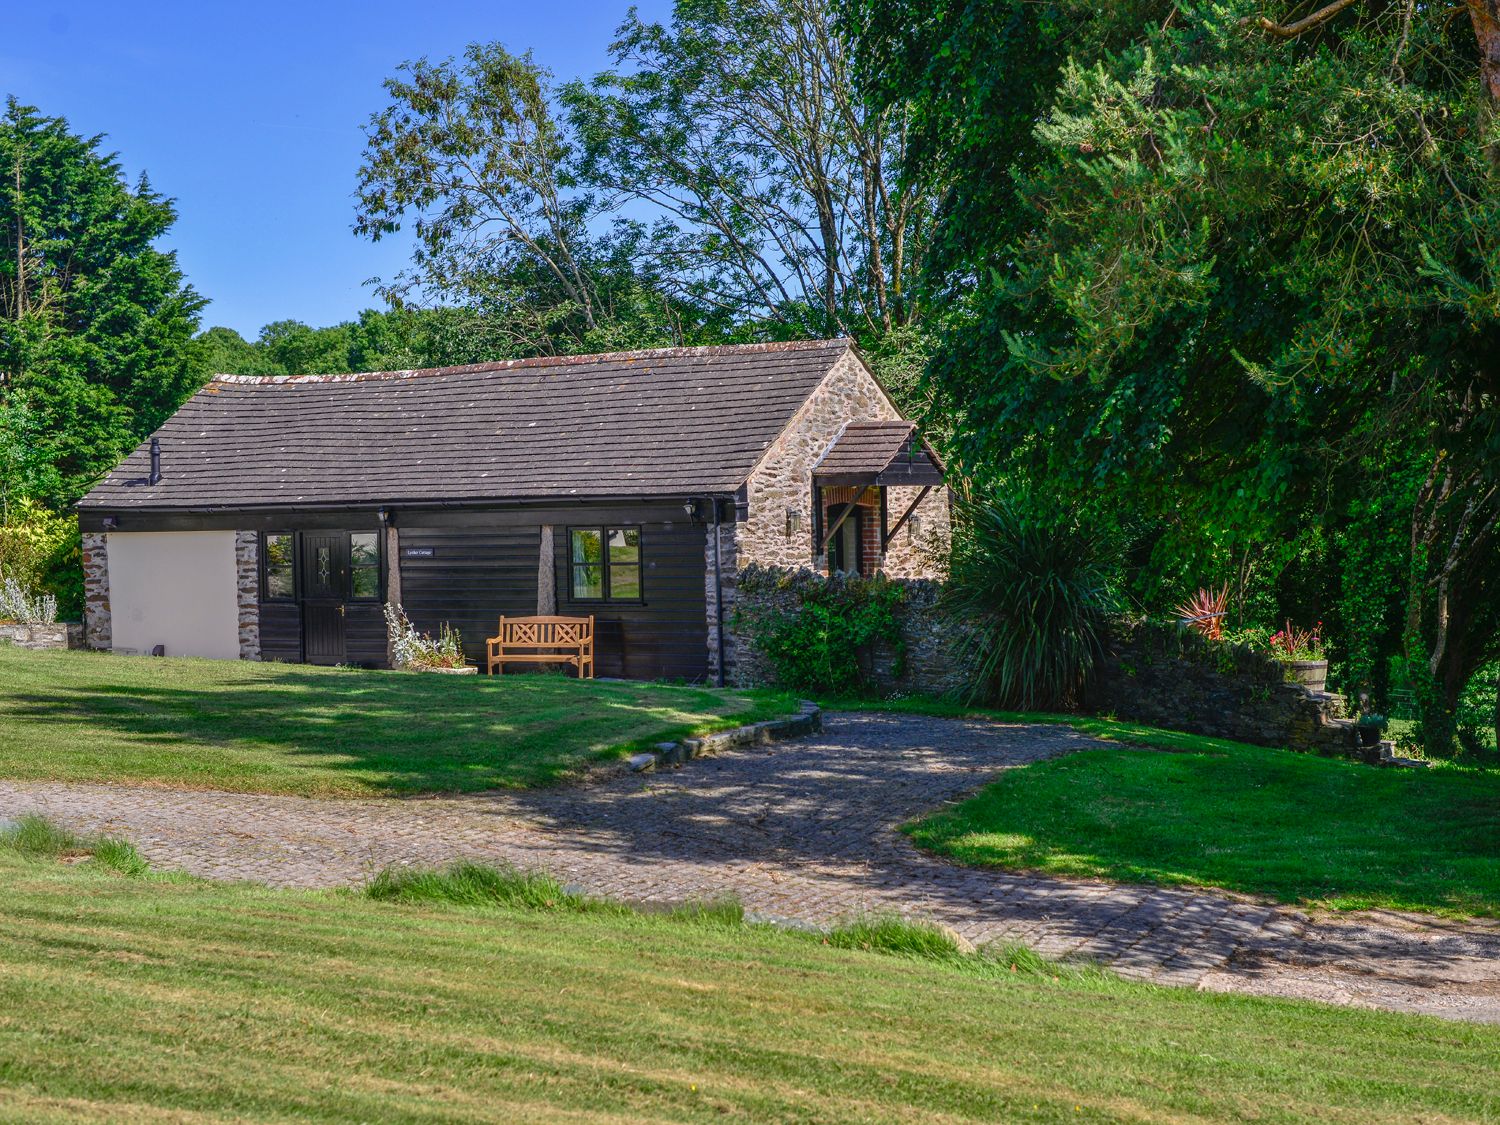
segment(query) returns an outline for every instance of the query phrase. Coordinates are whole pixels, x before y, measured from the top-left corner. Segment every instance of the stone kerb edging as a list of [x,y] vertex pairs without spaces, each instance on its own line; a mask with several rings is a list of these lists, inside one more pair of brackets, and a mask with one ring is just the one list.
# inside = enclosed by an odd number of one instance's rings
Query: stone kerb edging
[[788,718],[769,720],[676,742],[659,743],[651,750],[631,756],[628,760],[629,769],[636,772],[646,772],[659,766],[666,767],[680,765],[691,760],[741,748],[804,737],[822,731],[822,709],[813,701],[800,701],[797,714]]

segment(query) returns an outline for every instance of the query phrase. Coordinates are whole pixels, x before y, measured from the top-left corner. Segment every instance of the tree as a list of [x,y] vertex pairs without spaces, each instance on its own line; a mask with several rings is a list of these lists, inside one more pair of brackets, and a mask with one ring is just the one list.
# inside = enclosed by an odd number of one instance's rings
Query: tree
[[[961,419],[956,454],[964,463],[1088,490],[1099,514],[1137,510],[1153,529],[1146,570],[1157,575],[1263,567],[1264,583],[1313,605],[1338,595],[1338,577],[1397,573],[1405,594],[1348,605],[1345,617],[1381,616],[1368,635],[1399,639],[1424,704],[1428,746],[1446,749],[1458,696],[1475,671],[1496,655],[1500,608],[1496,597],[1500,364],[1500,194],[1496,190],[1495,38],[1484,29],[1492,0],[1473,0],[1463,20],[1447,10],[1349,0],[1321,6],[1158,2],[1086,14],[1070,5],[866,4],[857,18],[878,92],[915,94],[926,164],[950,183],[928,285],[960,314],[930,372],[941,399]],[[1022,62],[1018,78],[997,72],[1009,59]],[[1379,558],[1357,556],[1374,541],[1384,545]],[[1407,530],[1392,548],[1391,522]]]
[[934,193],[924,182],[900,179],[909,127],[908,112],[899,101],[873,108],[856,94],[849,45],[829,0],[678,0],[670,27],[644,22],[632,11],[612,45],[616,69],[563,89],[567,116],[581,146],[580,175],[613,209],[644,204],[655,219],[622,220],[653,276],[681,296],[744,320],[777,322],[795,331],[880,335],[916,323],[922,310],[912,283],[929,231]]
[[135,444],[170,415],[200,380],[192,341],[202,300],[185,282],[173,255],[153,246],[176,218],[171,203],[154,192],[144,176],[130,188],[115,157],[101,152],[102,138],[75,136],[62,118],[46,117],[10,97],[0,121],[0,410],[28,412],[45,458],[57,473],[42,486],[34,475],[16,486],[58,505],[73,500]]
[[917,325],[923,312],[911,284],[931,225],[933,192],[900,181],[909,121],[899,108],[873,110],[855,94],[848,43],[827,0],[763,0],[735,6],[715,0],[680,0],[670,28],[628,17],[614,46],[615,70],[558,87],[544,68],[495,44],[472,44],[460,60],[407,62],[386,85],[390,103],[369,120],[358,191],[357,234],[377,240],[410,223],[419,243],[410,269],[379,288],[395,304],[463,305],[511,340],[508,355],[850,332],[869,342]]

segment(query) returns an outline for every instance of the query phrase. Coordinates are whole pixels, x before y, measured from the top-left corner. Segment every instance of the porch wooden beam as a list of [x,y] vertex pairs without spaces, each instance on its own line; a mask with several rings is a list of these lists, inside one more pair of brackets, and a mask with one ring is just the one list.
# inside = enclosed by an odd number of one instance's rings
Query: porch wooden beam
[[918,506],[931,490],[933,486],[929,485],[923,487],[906,510],[883,538],[882,543],[882,551],[884,551],[913,514]]
[[827,548],[832,539],[842,525],[854,511],[858,505],[858,497],[845,505],[843,511],[823,538],[820,547],[820,554],[826,553]]

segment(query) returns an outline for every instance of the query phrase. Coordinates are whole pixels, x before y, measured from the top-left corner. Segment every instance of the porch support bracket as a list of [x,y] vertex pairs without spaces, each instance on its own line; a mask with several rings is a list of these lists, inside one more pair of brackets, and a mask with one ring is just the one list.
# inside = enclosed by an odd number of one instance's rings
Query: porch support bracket
[[857,500],[847,503],[839,517],[828,530],[822,538],[819,554],[825,554],[829,544],[842,525],[856,509],[858,505]]
[[912,515],[917,507],[932,489],[931,484],[923,487],[902,515],[883,537],[882,542],[882,551],[888,548],[889,544]]

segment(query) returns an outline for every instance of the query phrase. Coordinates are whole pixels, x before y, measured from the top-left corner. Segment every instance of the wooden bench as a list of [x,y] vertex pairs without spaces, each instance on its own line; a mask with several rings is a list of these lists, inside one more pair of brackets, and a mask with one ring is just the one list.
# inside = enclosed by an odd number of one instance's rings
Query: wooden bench
[[487,639],[488,663],[489,674],[502,674],[502,664],[507,662],[560,663],[572,665],[580,678],[594,678],[594,618],[550,616],[510,617],[500,616],[498,635]]

